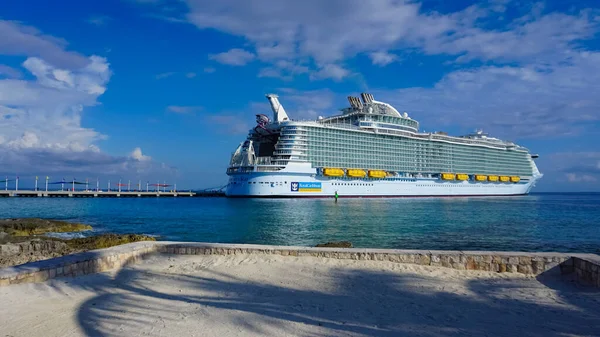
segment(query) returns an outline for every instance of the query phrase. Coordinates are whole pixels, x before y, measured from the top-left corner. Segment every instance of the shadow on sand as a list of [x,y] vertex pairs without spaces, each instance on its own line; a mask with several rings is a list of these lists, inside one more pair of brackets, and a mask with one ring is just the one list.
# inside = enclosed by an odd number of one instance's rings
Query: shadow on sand
[[[330,283],[326,290],[309,290],[284,286],[277,282],[269,284],[242,279],[208,269],[198,269],[184,274],[146,271],[143,267],[129,266],[119,271],[114,278],[106,274],[88,275],[74,285],[97,293],[80,305],[76,319],[88,336],[111,336],[131,333],[157,335],[168,335],[177,324],[192,324],[196,335],[211,335],[210,330],[200,330],[210,325],[231,324],[236,328],[230,334],[239,334],[243,331],[251,335],[296,334],[306,336],[329,335],[402,336],[532,336],[600,335],[600,292],[566,282],[555,275],[547,275],[540,284],[532,279],[475,279],[468,282],[465,288],[448,292],[444,280],[415,274],[357,269],[333,269],[317,277]],[[286,269],[289,278],[307,278],[300,270]],[[542,296],[541,303],[533,303],[536,292]],[[165,284],[170,285],[162,292],[156,289]],[[555,291],[551,291],[545,283],[550,283]]]

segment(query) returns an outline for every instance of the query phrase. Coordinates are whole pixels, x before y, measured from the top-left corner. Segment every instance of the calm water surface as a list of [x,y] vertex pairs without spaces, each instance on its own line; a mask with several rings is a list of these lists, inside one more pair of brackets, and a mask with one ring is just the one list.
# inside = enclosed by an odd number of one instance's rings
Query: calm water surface
[[58,198],[0,198],[0,217],[38,217],[68,220],[91,224],[97,232],[138,233],[157,235],[165,240],[292,245],[314,245],[321,242],[346,239],[358,247],[412,249],[550,251],[600,253],[600,194],[538,194],[523,197],[481,198],[366,199],[340,199],[337,204],[332,200],[189,198],[90,198],[80,199]]

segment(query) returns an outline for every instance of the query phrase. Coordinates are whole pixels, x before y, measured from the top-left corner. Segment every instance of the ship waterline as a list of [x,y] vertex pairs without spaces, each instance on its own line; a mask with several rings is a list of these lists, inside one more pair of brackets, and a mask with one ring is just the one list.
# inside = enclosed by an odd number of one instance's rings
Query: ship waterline
[[542,176],[534,162],[535,155],[531,155],[527,149],[516,144],[490,137],[482,132],[459,137],[448,136],[444,133],[422,133],[418,131],[419,124],[405,113],[401,114],[389,104],[373,100],[372,95],[362,94],[363,101],[349,96],[350,107],[342,110],[341,115],[310,121],[291,121],[275,95],[267,95],[273,111],[273,121],[265,115],[257,115],[257,126],[251,130],[245,142],[241,143],[232,155],[227,173],[230,177],[225,194],[230,197],[329,197],[337,194],[341,197],[402,197],[435,196],[502,196],[527,194]]

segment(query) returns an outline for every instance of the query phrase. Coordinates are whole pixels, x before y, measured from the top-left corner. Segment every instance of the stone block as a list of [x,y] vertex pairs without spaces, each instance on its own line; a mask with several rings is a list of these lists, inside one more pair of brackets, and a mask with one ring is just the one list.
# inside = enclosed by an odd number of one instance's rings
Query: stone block
[[507,268],[507,272],[513,273],[517,273],[518,271],[518,264],[509,264],[505,267]]
[[527,265],[519,264],[517,267],[517,272],[524,274],[531,274],[533,273],[531,265]]
[[405,263],[409,263],[413,264],[418,263],[417,259],[418,255],[412,254],[401,254],[396,256],[398,261],[398,262]]
[[545,263],[542,258],[541,260],[533,260],[531,265],[533,274],[537,275],[545,271]]
[[477,263],[474,256],[466,256],[465,268],[468,270],[476,270],[477,268]]
[[504,263],[499,263],[498,265],[498,269],[497,271],[501,273],[507,272],[507,265]]
[[486,271],[492,271],[492,264],[487,262],[481,261],[483,262],[477,262],[476,264],[476,268],[477,270]]
[[57,270],[54,268],[48,270],[49,276],[48,276],[50,279],[55,278],[57,274]]
[[453,263],[452,266],[453,269],[461,270],[465,270],[466,268],[465,264],[461,262],[462,263]]
[[519,257],[514,256],[510,256],[508,259],[508,263],[514,265],[520,264],[519,263]]
[[431,259],[430,255],[426,254],[420,254],[418,257],[418,264],[423,265],[430,265],[431,263]]
[[44,271],[40,271],[33,273],[33,282],[43,282],[49,279],[49,274],[48,270],[42,270]]
[[56,275],[59,276],[63,276],[64,274],[63,275],[64,269],[64,267],[58,267],[56,270]]
[[532,261],[532,258],[529,256],[520,256],[519,259],[519,264],[522,265],[531,265]]

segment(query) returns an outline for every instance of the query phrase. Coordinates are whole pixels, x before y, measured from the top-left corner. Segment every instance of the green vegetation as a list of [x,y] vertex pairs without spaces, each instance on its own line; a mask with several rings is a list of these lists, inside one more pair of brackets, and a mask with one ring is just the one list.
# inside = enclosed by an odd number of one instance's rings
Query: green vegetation
[[92,230],[92,226],[62,221],[33,218],[25,218],[23,219],[0,219],[0,268],[35,261],[91,250],[105,248],[140,241],[156,241],[155,237],[135,234],[103,234],[83,238],[65,239],[50,237],[43,234],[59,232],[76,232]]
[[76,232],[88,230],[92,230],[91,226],[87,225],[56,220],[50,220],[35,218],[25,218],[23,219],[4,219],[0,220],[0,232],[4,232],[10,236],[26,236],[39,235],[52,232]]
[[322,244],[317,244],[316,247],[320,247],[339,248],[352,248],[352,243],[348,241],[341,241],[337,242],[329,242]]

